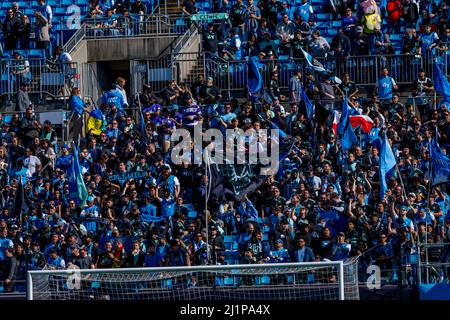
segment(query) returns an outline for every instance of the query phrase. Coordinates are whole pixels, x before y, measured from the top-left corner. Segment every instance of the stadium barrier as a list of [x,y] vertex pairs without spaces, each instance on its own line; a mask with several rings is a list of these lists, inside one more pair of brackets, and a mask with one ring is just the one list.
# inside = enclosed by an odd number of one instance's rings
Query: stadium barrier
[[134,37],[163,36],[168,34],[173,35],[179,34],[180,35],[186,32],[192,24],[189,19],[189,18],[177,15],[169,15],[152,14],[148,15],[142,15],[116,16],[109,18],[102,17],[98,18],[85,18],[82,27],[86,39],[94,39],[124,37]]
[[359,300],[359,291],[357,278],[358,258],[351,258],[343,261],[300,263],[240,265],[143,268],[105,269],[77,269],[72,267],[66,270],[53,270],[29,271],[27,275],[27,299],[32,300],[131,300],[246,300],[250,299],[255,300],[267,299],[274,300]]
[[[180,54],[168,54],[152,60],[133,60],[132,63],[137,66],[138,74],[133,74],[141,80],[151,84],[155,91],[161,90],[165,87],[167,80],[175,79],[179,83],[185,82],[193,83],[198,75],[201,74],[206,77],[213,77],[216,86],[223,91],[227,92],[228,96],[242,93],[248,82],[248,60],[226,60],[214,54],[207,52],[187,52]],[[414,55],[387,55],[385,56],[356,56],[346,59],[331,57],[317,59],[325,68],[336,73],[337,77],[342,77],[343,72],[348,72],[351,80],[360,86],[369,88],[375,86],[384,66],[388,67],[389,73],[399,85],[411,85],[417,77],[420,69],[424,68],[427,77],[433,78],[433,70],[434,58],[420,58]],[[305,59],[294,59],[287,56],[281,56],[277,59],[265,59],[259,61],[262,71],[262,78],[267,92],[274,69],[278,74],[278,85],[281,90],[287,90],[289,86],[289,80],[299,68],[304,73],[310,68]],[[449,75],[450,55],[446,55],[439,59],[443,72]],[[140,88],[139,84],[134,88]]]
[[417,260],[418,268],[417,280],[419,284],[425,284],[442,283],[446,279],[450,277],[450,242],[443,243],[423,243],[419,245],[419,251]]
[[31,58],[23,57],[23,59],[16,60],[14,59],[0,59],[0,72],[1,76],[0,85],[0,91],[1,95],[7,95],[8,100],[11,100],[12,96],[16,94],[22,84],[28,84],[29,87],[28,92],[34,94],[39,94],[42,100],[49,96],[55,99],[65,99],[69,97],[73,87],[79,87],[80,83],[80,74],[78,68],[78,64],[74,62],[61,63],[57,62],[52,62],[44,58]]

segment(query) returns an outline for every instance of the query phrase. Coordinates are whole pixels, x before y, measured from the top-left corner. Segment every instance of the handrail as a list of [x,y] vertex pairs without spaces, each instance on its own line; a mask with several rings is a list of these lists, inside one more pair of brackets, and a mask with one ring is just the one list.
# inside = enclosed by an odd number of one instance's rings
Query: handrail
[[86,25],[85,21],[81,26],[63,46],[63,52],[66,52],[70,54],[74,49],[81,41],[85,39],[86,32],[85,31]]

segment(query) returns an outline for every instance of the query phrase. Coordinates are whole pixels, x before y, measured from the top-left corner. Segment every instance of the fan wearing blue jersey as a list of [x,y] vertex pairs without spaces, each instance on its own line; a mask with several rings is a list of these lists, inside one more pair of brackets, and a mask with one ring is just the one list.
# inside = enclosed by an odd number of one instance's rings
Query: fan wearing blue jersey
[[378,79],[377,84],[378,94],[379,98],[383,104],[388,103],[389,103],[392,98],[394,91],[398,89],[398,87],[395,81],[392,77],[389,76],[389,72],[387,68],[385,66],[382,70],[381,75]]

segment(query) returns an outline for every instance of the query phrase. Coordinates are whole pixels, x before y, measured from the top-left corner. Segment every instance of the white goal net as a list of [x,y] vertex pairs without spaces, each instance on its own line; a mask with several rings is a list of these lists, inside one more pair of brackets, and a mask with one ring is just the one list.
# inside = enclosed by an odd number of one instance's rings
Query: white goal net
[[358,258],[352,258],[344,261],[325,262],[247,265],[205,266],[165,268],[105,269],[78,269],[29,271],[27,279],[28,299],[33,300],[259,300],[263,299],[270,300],[359,300],[358,281]]

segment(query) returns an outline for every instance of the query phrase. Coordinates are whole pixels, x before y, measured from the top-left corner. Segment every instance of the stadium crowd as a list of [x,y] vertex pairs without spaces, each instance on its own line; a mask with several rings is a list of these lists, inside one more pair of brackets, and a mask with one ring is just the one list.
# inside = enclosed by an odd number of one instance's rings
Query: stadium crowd
[[[72,127],[80,138],[78,161],[87,192],[82,196],[70,189],[70,181],[73,177],[74,145],[58,144],[56,133],[50,122],[39,123],[30,104],[23,116],[15,114],[10,121],[0,120],[1,207],[0,222],[0,265],[6,291],[13,290],[16,281],[25,279],[26,271],[45,268],[66,268],[73,265],[83,268],[145,267],[240,263],[272,263],[338,260],[360,255],[360,265],[374,263],[389,271],[390,281],[397,282],[400,265],[413,265],[418,243],[450,242],[450,227],[448,183],[430,189],[430,144],[437,128],[441,148],[448,155],[450,114],[448,104],[435,103],[430,97],[434,91],[433,83],[422,70],[411,91],[421,98],[417,111],[412,103],[402,104],[395,92],[397,86],[386,67],[380,74],[377,89],[366,99],[360,94],[357,85],[344,74],[340,85],[333,84],[334,77],[325,76],[319,81],[315,72],[296,72],[289,81],[289,109],[283,106],[276,85],[276,65],[269,65],[273,76],[269,92],[273,101],[259,105],[249,100],[242,103],[235,99],[223,99],[212,78],[199,77],[193,85],[169,81],[166,88],[157,94],[147,85],[138,96],[130,97],[125,91],[125,80],[121,78],[100,98],[100,115],[94,119],[92,107],[84,102],[77,88],[73,89],[69,104],[73,113]],[[449,17],[444,0],[438,4],[388,1],[385,7],[373,0],[357,3],[333,1],[329,8],[336,18],[342,17],[342,31],[331,45],[314,30],[314,13],[306,0],[290,7],[275,0],[245,5],[239,0],[230,10],[233,44],[222,49],[236,57],[243,36],[252,55],[265,56],[282,52],[262,44],[272,42],[272,37],[281,37],[279,50],[288,50],[288,43],[299,43],[289,49],[302,48],[316,56],[331,50],[343,56],[375,50],[388,50],[387,31],[382,36],[371,13],[388,14],[390,28],[409,27],[405,40],[414,54],[440,47],[442,21],[447,22]],[[241,201],[223,201],[205,206],[205,194],[211,182],[202,166],[174,164],[171,158],[172,143],[169,136],[178,128],[230,128],[255,129],[272,128],[273,123],[295,141],[288,155],[282,162],[278,173],[269,177]],[[344,153],[333,125],[334,115],[344,94],[348,96],[352,115],[367,115],[373,123],[369,132],[355,127],[358,143]],[[388,191],[380,199],[380,139],[385,132],[396,157],[397,167],[388,174]],[[317,109],[314,121],[305,109],[302,89],[311,101],[318,101],[328,111],[325,121],[319,123]],[[417,25],[419,15],[434,26],[433,36],[410,39]],[[450,249],[429,248],[429,261],[450,261]],[[216,52],[218,34],[211,24],[205,34],[208,51]],[[187,0],[182,5],[186,14],[196,13],[195,1]],[[213,1],[214,12],[222,12],[225,7],[222,1]],[[86,135],[81,135],[82,118],[89,115]]]

